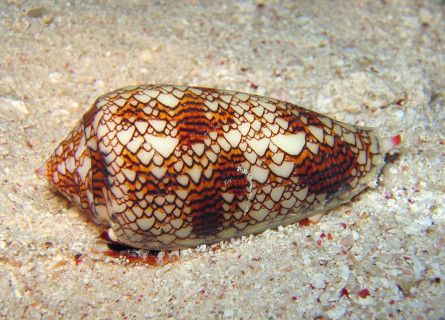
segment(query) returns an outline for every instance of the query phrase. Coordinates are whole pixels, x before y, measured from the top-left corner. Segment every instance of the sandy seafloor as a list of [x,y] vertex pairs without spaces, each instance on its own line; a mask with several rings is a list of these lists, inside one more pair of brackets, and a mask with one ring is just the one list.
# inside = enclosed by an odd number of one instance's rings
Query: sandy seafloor
[[[445,319],[444,263],[445,185],[444,179],[445,129],[445,5],[443,1],[266,1],[9,1],[1,0],[0,10],[0,317],[10,319],[222,319]],[[306,106],[345,122],[377,127],[382,136],[402,135],[403,141],[395,154],[390,156],[375,189],[368,189],[348,203],[330,211],[318,224],[306,226],[292,225],[224,243],[218,248],[203,248],[181,251],[179,262],[155,267],[118,262],[103,255],[99,229],[61,197],[56,194],[33,172],[49,155],[99,95],[117,88],[140,83],[172,83],[224,88],[272,96]]]

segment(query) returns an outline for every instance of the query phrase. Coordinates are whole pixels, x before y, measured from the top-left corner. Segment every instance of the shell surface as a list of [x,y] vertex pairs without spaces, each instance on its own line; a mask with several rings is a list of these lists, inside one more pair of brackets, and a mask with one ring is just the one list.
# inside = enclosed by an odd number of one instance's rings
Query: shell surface
[[42,167],[36,170],[99,225],[108,229],[109,237],[114,241],[138,248],[154,250],[172,250],[213,243],[232,237],[237,237],[296,222],[345,202],[368,186],[373,186],[384,162],[384,153],[400,142],[400,137],[380,141],[372,129],[342,123],[315,112],[293,104],[271,98],[231,91],[197,87],[166,85],[141,85],[117,90],[99,97],[90,109]]

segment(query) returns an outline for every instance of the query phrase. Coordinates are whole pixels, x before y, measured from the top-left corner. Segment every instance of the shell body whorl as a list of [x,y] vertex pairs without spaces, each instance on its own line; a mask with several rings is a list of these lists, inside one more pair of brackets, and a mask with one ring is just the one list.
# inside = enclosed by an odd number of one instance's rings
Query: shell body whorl
[[266,229],[292,223],[347,201],[368,186],[373,185],[384,162],[384,150],[372,129],[345,124],[299,106],[275,99],[231,91],[205,88],[167,85],[142,85],[117,90],[100,97],[49,159],[37,172],[45,177],[63,194],[98,224],[108,229],[111,239],[133,247],[155,250],[172,250],[217,242],[227,238],[262,232]]

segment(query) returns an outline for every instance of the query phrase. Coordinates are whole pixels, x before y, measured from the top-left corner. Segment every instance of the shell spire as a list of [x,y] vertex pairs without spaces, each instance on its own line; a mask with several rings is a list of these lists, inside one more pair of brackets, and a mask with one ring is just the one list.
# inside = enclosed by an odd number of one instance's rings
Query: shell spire
[[[77,206],[84,212],[90,213],[95,211],[93,203],[93,198],[91,180],[91,159],[85,137],[83,122],[81,120],[76,126],[60,144],[54,152],[41,167],[36,170],[35,172],[46,179],[63,195]],[[106,223],[106,220],[100,221],[95,214],[88,214],[95,222],[101,224]]]
[[141,85],[117,90],[99,97],[45,164],[36,171],[99,225],[107,229],[111,240],[133,247],[154,250],[173,250],[217,242],[232,237],[237,237],[296,222],[344,203],[367,187],[374,186],[383,165],[385,154],[400,143],[400,136],[384,139],[378,138],[373,129],[355,126],[340,122],[300,106],[271,98],[224,90],[196,87],[165,85]]

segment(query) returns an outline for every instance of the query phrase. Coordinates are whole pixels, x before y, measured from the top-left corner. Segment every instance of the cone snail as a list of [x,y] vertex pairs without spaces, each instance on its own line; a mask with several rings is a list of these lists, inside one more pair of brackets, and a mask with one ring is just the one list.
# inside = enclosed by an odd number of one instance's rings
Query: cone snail
[[384,163],[385,153],[400,143],[400,136],[384,139],[379,138],[372,129],[343,123],[297,105],[275,99],[238,92],[198,87],[167,85],[142,85],[119,89],[99,97],[44,165],[36,171],[97,224],[107,229],[110,240],[132,247],[154,250],[173,250],[218,242],[233,237],[238,237],[293,223],[332,208],[349,200],[368,186],[375,186],[377,177]]

